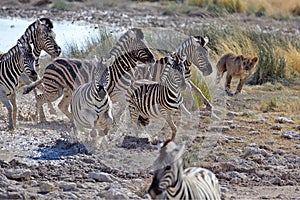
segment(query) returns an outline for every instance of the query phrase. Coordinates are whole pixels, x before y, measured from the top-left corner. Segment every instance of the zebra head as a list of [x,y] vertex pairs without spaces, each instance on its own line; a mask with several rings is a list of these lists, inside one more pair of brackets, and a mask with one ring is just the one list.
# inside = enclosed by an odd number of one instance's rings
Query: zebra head
[[191,39],[191,48],[189,53],[186,53],[187,56],[187,60],[191,62],[202,72],[204,76],[207,76],[211,74],[212,72],[212,68],[211,64],[209,60],[209,55],[206,46],[209,41],[208,37],[197,36],[193,36],[189,39]]
[[181,56],[180,55],[176,53],[172,53],[171,55],[174,61],[172,65],[173,70],[175,74],[174,78],[177,77],[179,78],[178,83],[178,85],[181,91],[186,89],[187,86],[185,78],[185,66],[184,64],[186,60],[186,56],[185,55]]
[[35,58],[32,52],[32,49],[29,43],[27,42],[20,42],[20,40],[19,39],[17,45],[20,51],[22,60],[21,65],[21,67],[29,77],[31,79],[34,81],[36,81],[38,76],[34,68],[34,62]]
[[[185,150],[184,145],[177,145],[171,141],[167,141],[160,150],[160,154],[153,164],[154,169],[155,169],[153,178],[152,182],[148,191],[152,199],[167,199],[168,189],[177,185],[175,184],[181,184],[181,179],[183,172],[183,166],[181,157]],[[178,191],[173,191],[176,192]]]
[[94,61],[94,65],[96,65],[96,71],[94,76],[94,80],[98,96],[102,99],[104,99],[107,94],[107,89],[106,87],[108,83],[109,77],[109,68],[108,66],[110,65],[111,59],[109,60],[105,63],[103,62],[102,57],[100,60],[96,59]]
[[47,52],[53,58],[57,57],[59,56],[61,52],[61,48],[58,45],[55,39],[55,35],[56,36],[52,29],[53,29],[53,25],[50,19],[46,18],[43,18],[36,20],[37,27],[36,34],[37,39],[32,41],[37,43],[35,44],[34,44],[37,48],[39,50],[43,50]]
[[143,63],[154,63],[155,61],[153,53],[152,53],[148,47],[147,43],[144,37],[144,35],[141,29],[133,28],[128,31],[128,33],[129,39],[126,46],[130,49],[126,50],[132,55],[134,59]]

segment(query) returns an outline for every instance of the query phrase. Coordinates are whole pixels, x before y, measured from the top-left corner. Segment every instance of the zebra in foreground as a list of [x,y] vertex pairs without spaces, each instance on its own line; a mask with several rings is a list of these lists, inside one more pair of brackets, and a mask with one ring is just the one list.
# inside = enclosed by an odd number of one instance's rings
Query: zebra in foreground
[[[46,67],[43,77],[40,80],[29,86],[25,89],[24,94],[29,92],[38,85],[42,83],[44,84],[44,93],[37,96],[37,110],[41,122],[46,121],[42,106],[47,102],[53,102],[63,95],[62,99],[58,105],[59,109],[72,121],[72,115],[68,110],[71,100],[73,91],[81,84],[89,82],[94,72],[93,65],[88,61],[83,61],[78,59],[58,58],[51,64]],[[109,54],[110,58],[114,57],[114,61],[109,67],[109,80],[107,90],[113,102],[116,102],[123,99],[119,98],[120,94],[125,93],[124,90],[129,87],[133,69],[135,68],[138,62],[146,63],[150,62],[154,62],[154,57],[152,53],[149,49],[146,42],[142,31],[136,28],[132,28],[122,35],[115,46],[111,50]]]
[[37,80],[37,74],[34,69],[34,61],[35,59],[32,53],[32,49],[29,43],[24,41],[18,40],[17,44],[13,47],[6,53],[1,56],[0,63],[0,99],[7,109],[8,111],[8,123],[9,121],[8,129],[13,130],[16,126],[17,113],[17,109],[15,91],[19,83],[19,79],[21,74],[25,71],[25,72],[33,81]]
[[[208,110],[212,111],[212,106],[211,104],[198,87],[194,85],[194,83],[190,80],[191,74],[191,65],[193,64],[202,72],[204,76],[209,76],[212,72],[212,68],[211,64],[209,60],[209,55],[206,46],[209,41],[207,37],[203,37],[199,35],[191,36],[187,39],[181,43],[181,45],[177,48],[176,53],[181,56],[186,54],[186,60],[184,64],[185,66],[185,77],[188,87],[190,91],[190,96],[192,101],[188,104],[192,104],[193,100],[193,97],[191,89],[199,95],[202,99]],[[164,65],[154,67],[146,66],[142,66],[137,68],[135,76],[136,80],[142,79],[146,79],[154,81],[159,81],[160,77],[164,70]],[[193,105],[189,105],[190,108]]]
[[183,167],[183,161],[181,157],[185,151],[184,145],[177,145],[171,141],[166,141],[160,150],[160,154],[153,164],[154,170],[155,168],[153,179],[150,187],[148,191],[152,199],[196,199],[200,200],[204,199],[209,200],[221,200],[221,193],[219,184],[217,179],[214,173],[207,169],[196,167],[191,167],[184,170]]
[[[94,64],[98,66],[92,81],[79,86],[74,92],[72,97],[71,106],[71,112],[73,116],[74,122],[76,129],[77,135],[78,137],[78,131],[86,132],[87,129],[93,129],[90,131],[90,135],[93,139],[97,136],[104,136],[108,134],[108,132],[112,125],[113,120],[112,113],[112,103],[109,96],[107,92],[107,86],[109,71],[107,66],[101,61],[95,61]],[[100,130],[100,129],[104,128],[104,131]]]
[[180,92],[186,88],[186,84],[184,76],[185,70],[184,64],[185,60],[185,56],[181,57],[177,54],[172,54],[172,55],[161,59],[156,61],[155,66],[160,65],[164,65],[164,71],[159,82],[153,82],[145,80],[136,81],[132,83],[131,87],[127,90],[126,97],[132,122],[136,125],[141,125],[145,126],[149,124],[150,118],[154,118],[163,117],[171,128],[172,132],[171,140],[174,140],[177,130],[177,129],[173,121],[173,115],[181,111],[182,101],[183,103],[183,98]]

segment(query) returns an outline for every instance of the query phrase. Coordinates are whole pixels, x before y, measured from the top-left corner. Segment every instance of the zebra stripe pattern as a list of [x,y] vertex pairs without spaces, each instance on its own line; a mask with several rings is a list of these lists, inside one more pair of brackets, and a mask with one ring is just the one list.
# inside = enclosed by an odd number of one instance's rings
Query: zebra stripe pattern
[[154,170],[155,168],[153,179],[150,187],[148,191],[152,199],[199,199],[216,200],[220,200],[221,196],[220,187],[217,179],[214,173],[207,169],[196,167],[187,168],[184,171],[183,166],[183,161],[181,157],[184,152],[184,145],[177,145],[171,141],[167,141],[164,145],[160,150],[160,154],[153,164]]
[[[181,55],[186,55],[187,58],[184,64],[185,66],[185,78],[189,88],[192,88],[202,99],[208,109],[212,109],[212,106],[208,100],[203,94],[200,89],[196,86],[190,81],[191,73],[191,64],[195,65],[203,74],[205,76],[209,76],[212,72],[212,68],[211,64],[209,60],[209,55],[206,46],[209,41],[207,37],[203,37],[199,35],[195,36],[191,36],[180,45],[176,51],[177,54]],[[138,67],[136,71],[136,77],[135,75],[136,80],[143,79],[148,79],[154,81],[159,81],[161,75],[164,70],[164,65],[159,66],[153,66],[155,67],[146,66]],[[189,107],[192,107],[193,101],[193,96],[190,89],[190,98],[191,102],[189,102]]]
[[164,65],[164,71],[161,77],[160,82],[138,81],[134,82],[128,90],[126,94],[126,99],[128,103],[130,115],[133,123],[137,125],[142,125],[144,126],[148,124],[150,118],[156,118],[161,117],[165,118],[172,130],[172,135],[171,140],[173,140],[176,134],[177,130],[172,118],[172,117],[176,112],[180,111],[183,100],[180,92],[185,89],[186,83],[184,77],[185,68],[183,63],[185,62],[185,57],[183,58],[176,54],[168,57],[162,58],[160,60],[156,61],[155,65]]
[[[46,67],[44,74],[41,80],[27,87],[24,92],[25,94],[29,92],[38,85],[42,83],[44,84],[44,93],[37,96],[37,108],[40,119],[40,121],[46,121],[42,106],[45,102],[52,102],[58,99],[63,93],[63,98],[58,105],[59,109],[70,119],[72,119],[72,115],[68,110],[68,106],[70,105],[72,93],[81,84],[89,82],[92,78],[94,71],[93,65],[88,61],[84,61],[76,59],[58,58],[51,64]],[[107,88],[108,92],[111,97],[113,102],[115,102],[119,99],[116,99],[117,95],[112,95],[123,91],[125,88],[130,87],[126,84],[129,82],[133,68],[140,62],[146,63],[154,61],[154,56],[147,46],[143,33],[140,29],[133,28],[129,30],[123,35],[120,38],[117,43],[110,52],[110,58],[114,62],[109,66],[110,76]]]
[[93,64],[98,65],[96,74],[92,81],[79,86],[74,92],[71,103],[71,110],[77,131],[79,130],[85,132],[86,129],[92,129],[89,136],[96,137],[97,135],[97,129],[98,131],[98,135],[102,136],[100,129],[104,128],[103,135],[107,135],[109,130],[112,125],[113,120],[112,113],[112,103],[106,89],[107,84],[109,75],[109,71],[107,67],[100,61],[98,61]]
[[[34,58],[30,44],[26,42],[18,40],[17,45],[13,47],[6,53],[1,56],[0,63],[0,99],[7,109],[8,111],[9,130],[13,130],[16,126],[16,122],[17,108],[15,96],[15,90],[19,83],[19,79],[21,74],[25,71],[34,82],[37,78],[37,74],[34,69]],[[7,97],[10,96],[10,99]]]
[[55,34],[52,29],[53,29],[53,25],[52,21],[48,18],[41,18],[36,20],[36,21],[29,25],[24,34],[20,37],[20,41],[26,41],[33,45],[33,53],[36,59],[35,60],[35,69],[38,70],[39,68],[39,57],[41,53],[42,49],[43,50],[49,54],[53,58],[57,57],[59,56],[61,52],[61,48],[57,44],[56,40],[55,39]]

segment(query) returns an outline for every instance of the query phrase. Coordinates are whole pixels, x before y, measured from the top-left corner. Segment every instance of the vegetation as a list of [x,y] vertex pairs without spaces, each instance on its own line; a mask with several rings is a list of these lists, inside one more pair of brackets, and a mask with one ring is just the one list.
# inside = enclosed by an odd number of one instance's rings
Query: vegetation
[[265,32],[255,29],[250,29],[240,28],[244,26],[232,25],[231,26],[219,27],[210,26],[209,28],[203,28],[200,30],[188,30],[186,31],[188,35],[192,35],[196,34],[205,35],[211,39],[208,45],[212,59],[216,62],[224,53],[229,52],[251,56],[258,56],[259,58],[257,69],[250,79],[249,83],[254,84],[262,84],[269,81],[273,82],[276,81],[292,81],[299,77],[300,71],[300,41],[293,36],[286,35],[279,33],[274,34]]

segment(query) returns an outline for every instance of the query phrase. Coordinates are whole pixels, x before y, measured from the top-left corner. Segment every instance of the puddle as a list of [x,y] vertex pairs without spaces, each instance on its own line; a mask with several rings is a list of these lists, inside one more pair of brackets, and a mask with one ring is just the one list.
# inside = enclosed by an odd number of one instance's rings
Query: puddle
[[[65,52],[68,44],[76,44],[80,50],[81,49],[84,48],[86,41],[96,37],[100,37],[100,30],[95,28],[91,25],[77,24],[67,21],[59,22],[53,21],[54,27],[53,29],[56,34],[56,39],[57,43],[61,46],[63,52]],[[0,18],[0,52],[6,52],[17,43],[17,41],[24,33],[26,29],[29,25],[35,21],[35,19],[30,19],[8,18]],[[43,55],[47,54],[44,51],[42,54]]]

